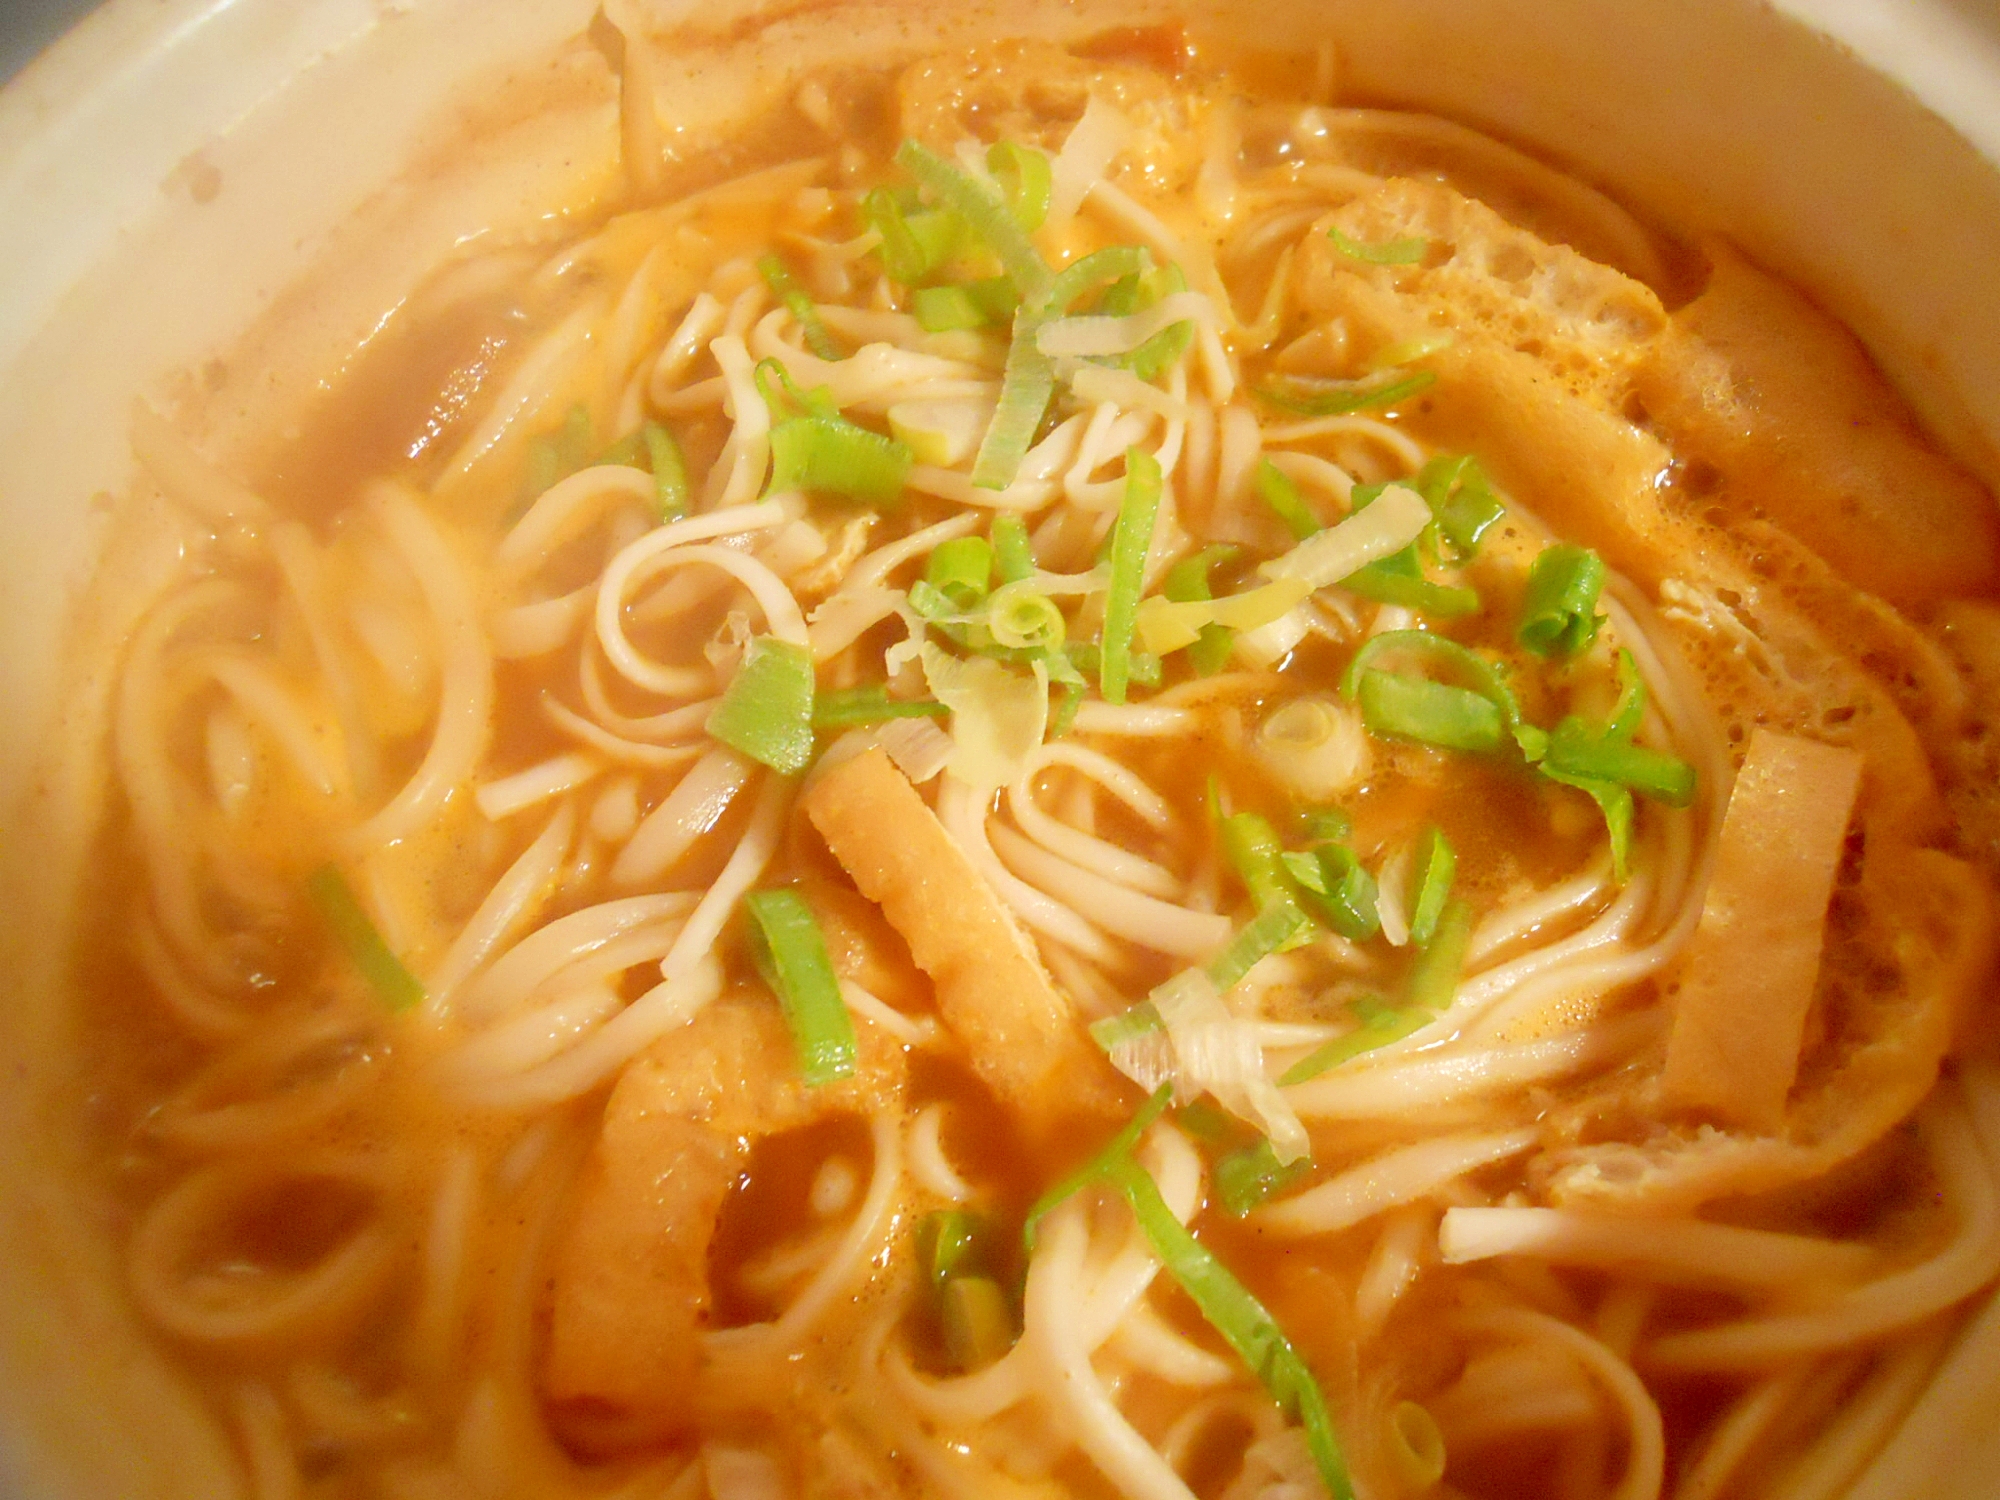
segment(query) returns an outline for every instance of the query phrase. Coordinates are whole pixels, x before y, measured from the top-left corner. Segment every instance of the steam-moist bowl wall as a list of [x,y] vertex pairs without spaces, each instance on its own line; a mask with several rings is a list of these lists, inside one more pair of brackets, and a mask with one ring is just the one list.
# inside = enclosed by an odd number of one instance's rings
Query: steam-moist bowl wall
[[[580,10],[480,6],[478,25],[442,3],[358,27],[345,11],[238,8],[189,31],[147,33],[136,9],[110,12],[10,95],[15,201],[7,232],[57,243],[22,247],[0,442],[10,617],[8,770],[28,797],[8,839],[12,1051],[25,1062],[8,1093],[7,1344],[23,1488],[54,1493],[218,1493],[234,1482],[232,1461],[129,1327],[120,1278],[74,1170],[73,1068],[58,984],[83,832],[97,808],[97,788],[27,771],[53,722],[87,735],[100,723],[90,683],[56,709],[57,659],[66,606],[93,553],[90,495],[128,478],[123,415],[134,393],[176,403],[219,455],[244,454],[295,417],[317,377],[464,232],[583,203],[616,163],[617,118],[593,49],[564,43],[589,21]],[[1353,6],[1323,16],[1310,7],[1258,9],[1258,43],[1305,51],[1331,31],[1351,87],[1485,124],[1538,146],[1680,225],[1722,227],[1816,293],[1860,331],[1947,442],[1986,474],[2000,391],[1993,260],[2000,199],[1990,166],[1911,99],[1805,29],[1755,7],[1707,6],[1665,18],[1611,6]],[[901,45],[912,13],[857,8],[833,22],[791,17],[759,36],[686,53],[689,76],[656,80],[667,135],[783,84],[799,60]],[[91,179],[64,151],[109,143],[127,148],[128,179],[91,198],[120,207],[73,233],[77,205],[48,219],[52,188]],[[1146,13],[1021,10],[925,18],[937,38],[992,29],[1073,32]],[[155,106],[204,94],[181,70],[258,80],[219,114],[179,113],[171,140]],[[106,100],[101,112],[77,105],[37,136],[20,123],[46,99]],[[1993,95],[1952,88],[1939,101],[1976,125]],[[277,293],[336,256],[345,268],[302,299]],[[1947,1485],[1992,1471],[1964,1455]],[[1922,57],[1898,60],[1923,92]],[[176,380],[190,370],[208,378],[206,393]]]

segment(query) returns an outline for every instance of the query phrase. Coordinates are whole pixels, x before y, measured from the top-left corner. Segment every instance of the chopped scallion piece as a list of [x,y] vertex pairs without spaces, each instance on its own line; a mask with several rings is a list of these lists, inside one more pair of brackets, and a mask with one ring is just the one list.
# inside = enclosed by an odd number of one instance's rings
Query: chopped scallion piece
[[373,988],[391,1012],[401,1013],[421,1004],[427,996],[423,986],[390,949],[337,867],[328,863],[313,872],[306,881],[306,891],[320,915],[365,981]]
[[1377,1000],[1354,1006],[1359,1023],[1354,1030],[1321,1046],[1290,1068],[1280,1078],[1281,1086],[1288,1087],[1305,1082],[1343,1063],[1414,1033],[1434,1018],[1426,1012],[1390,1007]]
[[[1239,548],[1225,544],[1210,546],[1177,561],[1169,570],[1163,582],[1162,593],[1171,602],[1180,603],[1206,601],[1213,597],[1209,576],[1212,567],[1231,561],[1241,553]],[[1236,632],[1227,625],[1212,623],[1202,626],[1197,639],[1186,648],[1187,659],[1197,676],[1211,676],[1226,664],[1233,649]]]
[[944,210],[908,210],[888,189],[876,188],[863,199],[863,215],[881,238],[880,252],[884,267],[891,280],[911,286],[942,267],[955,254],[963,225],[954,214]]
[[838,495],[877,505],[886,505],[899,497],[913,457],[904,444],[829,413],[812,412],[776,423],[770,434],[773,468],[769,491],[805,490]]
[[1287,1163],[1280,1162],[1271,1141],[1266,1137],[1253,1145],[1226,1155],[1215,1161],[1213,1180],[1221,1206],[1233,1217],[1242,1218],[1268,1198],[1309,1174],[1313,1164],[1308,1155]]
[[1000,141],[988,149],[985,163],[1005,195],[1009,210],[1020,227],[1031,234],[1047,219],[1053,182],[1051,161],[1044,153],[1013,141]]
[[1426,463],[1412,483],[1434,511],[1439,531],[1452,545],[1461,559],[1473,556],[1484,533],[1506,513],[1494,494],[1482,468],[1471,455],[1441,456]]
[[1338,842],[1350,837],[1353,825],[1351,817],[1339,808],[1302,809],[1296,814],[1299,833],[1310,844]]
[[1443,1013],[1452,1003],[1471,937],[1473,915],[1470,907],[1464,900],[1450,900],[1446,904],[1428,945],[1419,952],[1412,966],[1407,983],[1406,1001],[1409,1007],[1433,1017]]
[[1697,780],[1693,766],[1667,753],[1594,732],[1583,720],[1571,715],[1560,722],[1550,736],[1544,765],[1552,772],[1565,776],[1620,784],[1650,798],[1675,807],[1685,807],[1693,801]]
[[974,299],[966,286],[956,284],[919,288],[913,293],[912,307],[920,326],[927,332],[942,332],[986,327],[992,321]]
[[773,293],[799,324],[807,346],[816,357],[828,361],[836,361],[847,357],[824,323],[813,300],[798,283],[781,259],[774,254],[767,254],[757,259],[757,269]]
[[891,698],[884,685],[874,684],[816,693],[814,698],[812,724],[815,729],[839,729],[903,718],[949,716],[945,705],[933,699],[904,700]]
[[1546,748],[1547,733],[1524,720],[1517,700],[1497,666],[1461,644],[1425,631],[1389,631],[1371,638],[1355,653],[1341,679],[1340,692],[1351,700],[1358,694],[1363,679],[1383,656],[1401,653],[1447,669],[1471,686],[1473,693],[1493,703],[1525,758],[1532,762],[1540,759]]
[[952,1369],[963,1373],[981,1369],[999,1359],[1013,1346],[1016,1332],[1011,1308],[1005,1293],[992,1277],[963,1275],[950,1278],[940,1291],[940,1324],[946,1359]]
[[1295,483],[1266,456],[1260,460],[1255,473],[1255,486],[1261,499],[1299,540],[1312,536],[1324,528],[1306,504]]
[[970,611],[984,601],[990,588],[993,561],[991,546],[983,537],[969,536],[953,538],[941,543],[931,553],[926,563],[925,580],[949,599],[962,611]]
[[813,755],[814,664],[808,647],[764,634],[750,639],[742,662],[705,724],[708,733],[715,739],[786,775],[804,770]]
[[1419,371],[1404,375],[1391,373],[1393,378],[1372,377],[1359,381],[1320,380],[1303,377],[1285,377],[1258,388],[1257,395],[1273,407],[1309,418],[1336,415],[1395,404],[1428,388],[1437,381],[1435,371]]
[[1044,318],[1025,304],[1015,313],[998,404],[980,445],[970,481],[979,488],[1003,490],[1012,484],[1056,389],[1053,364],[1037,347],[1036,334]]
[[1142,1000],[1127,1008],[1093,1022],[1088,1029],[1093,1041],[1107,1054],[1140,1037],[1164,1029],[1164,1023],[1157,1009],[1150,1000]]
[[1207,1320],[1248,1366],[1283,1412],[1301,1422],[1316,1466],[1333,1500],[1352,1500],[1353,1490],[1328,1408],[1308,1366],[1268,1311],[1170,1211],[1151,1176],[1127,1152],[1119,1155],[1103,1174],[1127,1201],[1154,1252]]
[[1421,262],[1428,251],[1429,241],[1418,237],[1399,238],[1372,244],[1352,239],[1335,226],[1328,230],[1328,235],[1342,255],[1372,265],[1409,265]]
[[1293,884],[1284,864],[1282,844],[1271,824],[1259,814],[1239,811],[1222,818],[1218,826],[1224,856],[1260,908],[1276,900],[1296,901]]
[[1084,699],[1084,690],[1080,684],[1062,684],[1060,695],[1054,705],[1049,724],[1049,739],[1059,739],[1065,736],[1073,726]]
[[1302,909],[1288,896],[1279,896],[1264,902],[1254,919],[1235,934],[1228,946],[1207,965],[1205,973],[1218,992],[1226,992],[1243,979],[1254,965],[1269,954],[1280,951],[1309,931],[1311,922]]
[[1126,478],[1119,514],[1113,530],[1109,583],[1101,642],[1099,688],[1106,702],[1124,704],[1130,672],[1134,625],[1163,488],[1162,472],[1157,458],[1135,446],[1126,452]]
[[[1041,1220],[1075,1193],[1103,1179],[1112,1164],[1126,1157],[1151,1125],[1167,1110],[1173,1099],[1173,1087],[1164,1083],[1140,1107],[1099,1153],[1042,1195],[1030,1208],[1023,1222],[1023,1245],[1032,1254]],[[1154,1022],[1157,1027],[1158,1017],[1155,1012]]]
[[1574,656],[1589,647],[1605,617],[1595,612],[1606,574],[1604,562],[1593,550],[1559,542],[1543,548],[1531,568],[1524,597],[1518,639],[1524,648],[1543,658]]
[[1631,841],[1636,809],[1630,789],[1615,782],[1577,776],[1549,766],[1545,760],[1540,769],[1549,779],[1586,793],[1597,805],[1606,825],[1612,858],[1614,879],[1621,885],[1628,879]]
[[1353,942],[1370,941],[1380,930],[1377,884],[1349,847],[1338,843],[1325,843],[1312,852],[1288,852],[1282,857],[1286,869],[1304,892],[1311,905],[1334,931]]
[[982,1266],[983,1225],[974,1215],[958,1208],[929,1212],[919,1224],[917,1236],[918,1260],[932,1289],[939,1292],[951,1277],[969,1274]]
[[1054,276],[999,192],[956,168],[914,140],[905,140],[897,153],[898,163],[945,207],[955,213],[995,253],[1020,294],[1025,307],[1039,308]]
[[657,506],[662,521],[672,521],[688,514],[689,478],[683,453],[672,433],[660,423],[648,421],[644,426],[642,433],[654,480]]
[[1409,922],[1410,940],[1421,948],[1428,945],[1434,935],[1455,877],[1456,867],[1455,850],[1439,829],[1431,825],[1419,839],[1412,867],[1416,883]]
[[753,892],[743,898],[749,918],[750,948],[758,972],[779,999],[792,1034],[805,1083],[813,1088],[853,1075],[856,1065],[856,1037],[819,927],[810,909],[795,889],[783,887]]
[[1620,647],[1615,655],[1615,669],[1618,695],[1605,731],[1608,738],[1630,741],[1641,726],[1647,699],[1645,685],[1630,649]]
[[1064,644],[1066,625],[1060,610],[1052,599],[1035,588],[1031,582],[1021,581],[1003,587],[994,593],[987,604],[986,625],[995,643],[1004,648],[1054,652]]
[[1341,587],[1377,602],[1398,605],[1435,618],[1457,618],[1479,612],[1482,603],[1479,594],[1469,587],[1438,584],[1424,577],[1415,543],[1398,553],[1366,565],[1341,580]]
[[1436,745],[1443,748],[1474,752],[1495,752],[1503,743],[1505,724],[1501,711],[1491,700],[1473,692],[1416,677],[1370,669],[1361,675],[1359,699],[1365,726],[1375,734]]
[[1001,586],[1022,582],[1034,577],[1037,567],[1025,522],[1018,513],[1002,512],[995,516],[991,528],[991,542],[996,572]]
[[1107,283],[1115,285],[1129,277],[1138,278],[1151,268],[1150,256],[1142,246],[1118,245],[1103,248],[1083,256],[1066,266],[1054,276],[1048,292],[1047,307],[1051,315],[1061,315],[1086,294]]

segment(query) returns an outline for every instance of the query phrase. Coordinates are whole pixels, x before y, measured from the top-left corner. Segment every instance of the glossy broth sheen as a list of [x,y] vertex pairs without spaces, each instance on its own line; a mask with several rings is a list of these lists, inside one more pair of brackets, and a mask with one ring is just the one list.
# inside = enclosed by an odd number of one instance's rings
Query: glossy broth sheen
[[[1591,189],[1460,125],[1330,98],[1322,60],[1222,55],[1168,28],[990,49],[817,78],[702,165],[632,170],[652,193],[440,269],[235,499],[199,458],[132,501],[128,530],[183,541],[126,659],[109,756],[117,785],[77,974],[97,1055],[87,1098],[138,1309],[235,1439],[257,1496],[1041,1494],[1295,1496],[1350,1479],[1361,1495],[1834,1495],[1875,1454],[1999,1261],[1987,1065],[1947,1055],[1952,1022],[1984,998],[1995,779],[1982,719],[2000,655],[1991,497],[1930,448],[1845,334],[1723,245],[1679,245]],[[821,729],[814,770],[788,781],[705,732],[750,640],[784,633],[764,580],[810,620],[819,695],[879,683],[897,701],[948,696],[929,644],[1019,687],[1052,665],[994,649],[977,616],[919,617],[927,544],[863,577],[885,546],[963,515],[1022,514],[1069,643],[1098,640],[1130,448],[1169,471],[1145,595],[1175,560],[1215,544],[1214,595],[1249,595],[1301,542],[1258,495],[1256,459],[1273,455],[1324,529],[1471,453],[1505,508],[1468,555],[1426,540],[1422,580],[1477,591],[1469,612],[1382,601],[1348,575],[1252,626],[1205,676],[1179,647],[1120,706],[1080,656],[1078,717],[1009,790],[965,779],[980,703],[888,747],[922,805],[843,833],[812,790],[873,755],[876,730]],[[1033,231],[1049,266],[1137,243],[1190,287],[1102,280],[1051,318],[1124,317],[1182,294],[1190,342],[1149,373],[1102,351],[1063,363],[1016,490],[965,485],[1020,324],[925,331],[912,286],[886,273],[870,188],[924,216],[896,153],[913,136],[965,171],[997,140],[1042,151],[1087,199]],[[1783,1122],[1757,1127],[1662,1093],[1683,964],[1700,963],[1733,773],[1771,734],[1835,746],[1862,767],[1830,905]],[[1512,738],[1477,754],[1390,735],[1339,688],[1361,645],[1391,629],[1452,640],[1503,672],[1528,726],[1604,728],[1628,679],[1647,693],[1625,741],[1695,777],[1685,807],[1639,795],[1621,881],[1598,790],[1555,781]],[[1259,915],[1220,819],[1252,813],[1306,866],[1337,843],[1368,873],[1382,933],[1339,937],[1327,917],[1225,994],[1211,1044],[1271,1081],[1384,1013],[1409,1023],[1261,1106],[1182,1033],[1104,1058],[1081,1028],[1166,993]],[[1021,1244],[1028,1207],[1103,1146],[1163,1078],[1180,1105],[1138,1150],[1168,1204],[1299,1349],[1334,1415],[1345,1467],[1330,1472],[1108,1189],[1088,1185]],[[922,454],[894,503],[798,492],[629,590],[603,583],[663,535],[646,423],[672,435],[694,520],[767,500],[768,431],[873,358],[885,372],[836,402],[869,433],[958,430],[957,452]],[[807,1089],[736,906],[745,891],[792,886],[811,908],[855,1019],[854,1077]],[[1448,1014],[1416,1013],[1428,950],[1399,936],[1431,829],[1450,845],[1473,933]],[[1593,549],[1610,569],[1589,647],[1544,660],[1517,634],[1536,561],[1556,541]],[[1001,1341],[965,1352],[951,1292],[920,1262],[950,1210],[982,1226],[966,1275],[996,1289]],[[1245,1219],[1222,1210],[1212,1172],[1290,1119],[1312,1162]],[[399,1014],[308,887],[330,867],[426,998]],[[1037,1034],[952,946],[982,923],[1064,1014]],[[1547,1210],[1531,1238],[1444,1264],[1439,1241],[1496,1209]],[[844,355],[822,366],[752,263],[778,254]],[[954,854],[923,876],[928,919],[868,863],[933,840]],[[1005,264],[964,228],[924,284],[993,282]],[[1273,743],[1274,716],[1316,702],[1333,730],[1307,756]],[[1034,1048],[1068,1061],[1026,1083]]]

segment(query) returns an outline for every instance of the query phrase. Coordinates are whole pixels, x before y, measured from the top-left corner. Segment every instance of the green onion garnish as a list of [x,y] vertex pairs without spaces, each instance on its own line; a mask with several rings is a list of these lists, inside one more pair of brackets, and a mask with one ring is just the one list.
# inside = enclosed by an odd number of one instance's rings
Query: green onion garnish
[[1338,807],[1299,809],[1295,815],[1298,833],[1310,844],[1342,841],[1352,833],[1352,818]]
[[749,922],[750,949],[757,971],[779,999],[794,1040],[803,1078],[810,1088],[851,1076],[856,1068],[856,1036],[819,928],[808,906],[795,889],[784,887],[752,892],[743,898]]
[[1032,234],[1047,218],[1052,188],[1052,165],[1045,153],[1012,141],[1001,141],[989,148],[986,157],[987,167],[1001,187],[1010,211],[1020,228]]
[[1419,371],[1406,375],[1372,376],[1360,381],[1323,380],[1304,377],[1283,377],[1257,389],[1257,395],[1273,407],[1305,417],[1341,415],[1376,407],[1392,405],[1429,388],[1438,379],[1434,371]]
[[[1163,595],[1172,603],[1207,601],[1213,597],[1209,576],[1212,567],[1231,561],[1240,554],[1240,548],[1221,543],[1179,559],[1169,570],[1162,584]],[[1226,664],[1233,649],[1236,631],[1218,622],[1202,626],[1197,640],[1185,648],[1190,665],[1198,677],[1212,675]]]
[[1289,852],[1283,855],[1284,866],[1315,909],[1334,931],[1356,943],[1372,939],[1380,930],[1377,884],[1350,848],[1340,843],[1325,843],[1311,852]]
[[1549,779],[1586,793],[1597,804],[1606,826],[1612,857],[1614,880],[1621,885],[1628,879],[1631,841],[1636,812],[1631,790],[1615,782],[1573,775],[1543,763],[1539,770]]
[[1506,513],[1481,467],[1471,455],[1435,457],[1426,463],[1411,483],[1433,509],[1439,531],[1452,544],[1461,560],[1473,556],[1484,533]]
[[741,664],[705,724],[709,736],[784,774],[797,774],[810,763],[813,753],[814,690],[815,676],[810,648],[765,634],[750,639]]
[[941,1290],[946,1281],[955,1276],[967,1274],[983,1266],[984,1226],[977,1217],[961,1209],[931,1211],[919,1222],[917,1236],[918,1260],[933,1290]]
[[1155,1253],[1206,1319],[1245,1362],[1283,1412],[1301,1422],[1318,1471],[1334,1500],[1352,1500],[1353,1492],[1332,1421],[1322,1395],[1306,1363],[1266,1309],[1172,1213],[1151,1176],[1126,1151],[1115,1158],[1103,1176],[1126,1199]]
[[939,1294],[939,1319],[946,1358],[950,1368],[963,1373],[980,1369],[999,1359],[1012,1347],[1016,1336],[1013,1314],[1006,1294],[995,1279],[987,1276],[959,1275],[946,1281]]
[[[1389,631],[1371,638],[1355,653],[1341,679],[1340,693],[1351,700],[1356,697],[1375,662],[1387,654],[1406,653],[1452,672],[1495,707],[1524,757],[1531,762],[1540,759],[1546,748],[1547,733],[1524,720],[1517,699],[1496,666],[1465,646],[1427,631]],[[1476,711],[1439,700],[1447,727],[1459,725],[1483,737],[1485,731],[1475,725]],[[1418,727],[1424,722],[1417,694],[1404,692],[1398,705],[1415,713]],[[1402,682],[1421,681],[1402,677]]]
[[1416,677],[1370,669],[1362,674],[1358,693],[1364,724],[1373,734],[1405,739],[1462,751],[1486,753],[1500,749],[1506,727],[1500,708],[1481,694]]
[[1113,533],[1109,585],[1101,641],[1099,685],[1103,698],[1112,704],[1124,704],[1131,663],[1132,635],[1163,487],[1161,467],[1153,456],[1136,447],[1127,450],[1124,492]]
[[815,356],[828,362],[846,358],[845,354],[824,323],[813,300],[798,283],[781,259],[774,254],[766,254],[756,261],[757,269],[773,293],[799,323],[807,346]]
[[671,521],[687,515],[689,500],[689,479],[685,459],[679,444],[667,428],[656,422],[648,421],[641,430],[654,479],[657,506],[662,521]]
[[1295,483],[1267,457],[1261,459],[1255,472],[1255,485],[1261,499],[1299,540],[1312,536],[1324,528],[1306,504]]
[[1678,808],[1691,804],[1698,780],[1693,766],[1669,754],[1593,731],[1581,718],[1570,716],[1561,721],[1550,735],[1544,765],[1552,774],[1622,784],[1652,799]]
[[1047,293],[1047,311],[1053,316],[1060,316],[1086,294],[1105,284],[1117,285],[1127,278],[1139,278],[1151,268],[1150,254],[1141,246],[1117,245],[1100,249],[1083,256],[1066,266],[1054,276]]
[[[1135,1114],[1111,1139],[1100,1152],[1044,1193],[1029,1209],[1023,1223],[1023,1245],[1032,1254],[1041,1220],[1075,1193],[1103,1179],[1113,1163],[1127,1156],[1145,1132],[1168,1109],[1173,1097],[1173,1086],[1164,1083],[1143,1103]],[[1156,1012],[1153,1025],[1159,1025]]]
[[891,698],[884,685],[874,684],[837,690],[816,692],[813,703],[812,726],[817,730],[846,728],[904,718],[949,716],[945,705],[933,699],[904,700]]
[[1003,372],[1001,393],[994,415],[982,439],[970,480],[979,488],[1004,490],[1011,484],[1031,445],[1055,390],[1054,364],[1037,348],[1036,334],[1044,318],[1024,303],[1013,319],[1012,336]]
[[427,996],[423,986],[390,949],[336,866],[329,863],[314,871],[305,882],[308,896],[365,981],[375,990],[391,1012],[400,1013],[421,1004]]
[[1309,1155],[1287,1163],[1280,1162],[1273,1144],[1266,1137],[1253,1145],[1220,1157],[1213,1167],[1213,1180],[1221,1206],[1233,1217],[1240,1219],[1265,1200],[1309,1174],[1313,1164]]
[[1002,586],[1034,578],[1037,567],[1025,522],[1019,514],[1012,512],[997,513],[991,525],[991,540],[997,577]]
[[1285,1072],[1279,1079],[1281,1086],[1288,1087],[1305,1082],[1353,1058],[1378,1049],[1415,1032],[1435,1017],[1427,1012],[1391,1007],[1377,999],[1360,1001],[1353,1007],[1360,1022],[1354,1030],[1319,1047]]
[[876,188],[863,199],[863,215],[881,238],[880,256],[889,279],[907,285],[915,284],[949,261],[955,253],[963,225],[955,215],[945,210],[907,209],[889,189]]
[[1518,638],[1523,647],[1541,657],[1572,657],[1589,647],[1605,617],[1596,613],[1596,606],[1606,575],[1604,561],[1592,550],[1558,542],[1543,549],[1530,569]]
[[866,503],[885,505],[899,498],[913,458],[908,448],[900,442],[857,425],[836,414],[814,411],[778,422],[769,434],[774,466],[768,491],[806,490],[843,496]]
[[987,604],[986,625],[995,643],[1004,648],[1052,653],[1064,645],[1066,625],[1058,605],[1029,582],[1023,581],[1004,586],[993,594]]
[[1276,900],[1296,901],[1296,897],[1291,878],[1284,865],[1283,848],[1272,825],[1259,814],[1238,811],[1223,818],[1219,822],[1219,834],[1225,857],[1259,907]]
[[1342,254],[1355,260],[1374,265],[1408,265],[1420,262],[1428,252],[1429,242],[1419,237],[1401,238],[1373,244],[1354,240],[1335,227],[1330,227],[1328,236]]
[[995,253],[1027,306],[1040,306],[1054,275],[998,191],[966,174],[914,140],[904,140],[896,160],[929,193],[959,217]]
[[1469,587],[1441,585],[1424,577],[1415,543],[1399,552],[1365,565],[1340,581],[1341,588],[1381,603],[1398,605],[1435,618],[1457,618],[1479,612],[1482,603],[1479,594]]
[[1615,655],[1614,666],[1618,695],[1606,731],[1607,737],[1630,741],[1641,725],[1647,700],[1645,685],[1630,649],[1620,647]]
[[949,599],[960,611],[970,611],[984,601],[989,591],[993,562],[991,545],[982,537],[968,536],[953,538],[939,544],[930,554],[926,564],[925,581]]
[[913,293],[912,306],[920,325],[928,332],[983,328],[1004,323],[1011,319],[1020,303],[1011,279],[1001,276],[962,283],[920,288]]
[[1464,900],[1450,900],[1446,904],[1428,945],[1420,951],[1412,967],[1407,985],[1407,1005],[1435,1016],[1448,1009],[1454,998],[1459,977],[1470,942],[1473,915],[1470,907]]
[[1229,945],[1206,966],[1207,977],[1219,992],[1226,992],[1242,980],[1254,965],[1270,954],[1282,950],[1310,932],[1311,920],[1289,896],[1281,895],[1264,902],[1256,916],[1233,936]]
[[[1192,343],[1196,327],[1192,321],[1182,320],[1161,330],[1118,361],[1142,381],[1152,381],[1180,360]],[[1143,275],[1139,281],[1135,310],[1151,307],[1165,297],[1187,290],[1186,278],[1178,265],[1168,265]]]
[[1455,850],[1439,829],[1432,825],[1426,829],[1417,844],[1413,864],[1416,894],[1408,924],[1410,939],[1420,948],[1430,944],[1455,878],[1456,866]]

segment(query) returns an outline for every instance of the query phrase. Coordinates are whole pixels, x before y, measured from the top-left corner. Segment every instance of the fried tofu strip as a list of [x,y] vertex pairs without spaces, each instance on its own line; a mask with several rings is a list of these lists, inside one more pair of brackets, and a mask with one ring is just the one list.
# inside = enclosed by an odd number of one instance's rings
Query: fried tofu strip
[[1782,1127],[1820,966],[1828,908],[1860,782],[1862,756],[1855,751],[1758,729],[1753,733],[1724,817],[1713,876],[1680,980],[1664,1078],[1664,1098],[1671,1105],[1754,1130],[1773,1133]]
[[1037,1117],[1114,1110],[1119,1091],[1107,1064],[1087,1039],[1066,997],[1057,991],[1013,919],[909,782],[880,749],[872,749],[823,775],[805,796],[805,811],[863,894],[880,905],[921,969],[931,977],[944,1023],[966,1044],[976,1073],[1006,1102]]
[[549,1334],[542,1385],[569,1434],[584,1447],[613,1452],[674,1437],[695,1420],[695,1399],[711,1290],[707,1260],[719,1213],[746,1164],[754,1141],[836,1114],[868,1112],[893,1100],[903,1072],[903,1054],[875,1027],[860,1026],[858,1070],[852,1078],[810,1090],[800,1077],[793,1043],[777,1006],[760,993],[723,998],[632,1062],[614,1088],[570,1218],[552,1260]]

